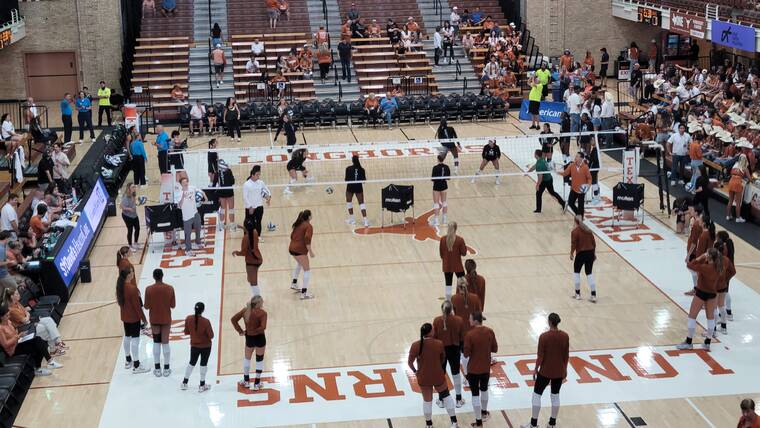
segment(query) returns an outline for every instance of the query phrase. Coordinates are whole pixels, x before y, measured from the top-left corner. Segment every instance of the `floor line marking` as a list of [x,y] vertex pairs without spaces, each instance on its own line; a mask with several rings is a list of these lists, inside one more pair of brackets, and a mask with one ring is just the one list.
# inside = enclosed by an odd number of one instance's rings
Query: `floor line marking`
[[72,387],[94,386],[108,384],[112,382],[111,381],[93,382],[88,383],[68,384],[60,385],[38,386],[33,386],[29,388],[30,390],[41,389],[63,388]]
[[687,402],[707,424],[710,428],[717,428],[692,401],[689,397],[685,398]]
[[94,301],[74,302],[68,302],[67,304],[68,306],[85,305],[97,305],[110,304],[116,302],[116,300],[105,300],[103,301]]
[[387,418],[386,420],[389,428],[393,428],[393,426],[392,422],[390,418]]
[[505,410],[501,410],[501,413],[504,418],[506,421],[509,428],[513,428],[513,426]]
[[635,425],[630,419],[627,415],[618,404],[617,402],[613,403],[615,407],[624,418],[631,428],[635,428],[636,427]]

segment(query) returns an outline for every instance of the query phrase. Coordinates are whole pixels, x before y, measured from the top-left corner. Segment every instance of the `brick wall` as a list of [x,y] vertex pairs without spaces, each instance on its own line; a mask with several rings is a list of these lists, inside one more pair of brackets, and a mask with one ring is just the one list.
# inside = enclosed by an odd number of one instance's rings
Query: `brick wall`
[[[642,48],[649,47],[651,40],[659,33],[660,29],[639,23],[613,17],[610,0],[528,0],[526,4],[525,19],[527,26],[543,54],[549,56],[559,56],[564,49],[570,49],[578,61],[582,61],[586,50],[590,50],[598,64],[601,47],[606,47],[612,60],[616,59],[618,51],[628,47],[633,40]],[[554,3],[559,11],[557,41],[550,44],[549,21],[550,23],[549,11]]]
[[106,80],[111,87],[118,87],[119,74],[121,62],[121,21],[119,0],[52,0],[20,3],[20,11],[26,22],[26,37],[0,52],[0,94],[0,99],[25,98],[26,94],[24,70],[24,53],[63,51],[72,51],[76,53],[78,65],[80,85],[96,88],[98,80]]

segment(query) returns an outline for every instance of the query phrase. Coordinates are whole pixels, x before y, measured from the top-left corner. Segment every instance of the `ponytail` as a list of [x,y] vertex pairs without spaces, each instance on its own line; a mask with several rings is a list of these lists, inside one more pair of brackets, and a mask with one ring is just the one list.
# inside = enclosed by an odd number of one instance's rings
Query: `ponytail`
[[453,250],[453,246],[456,238],[457,224],[456,222],[450,222],[448,226],[447,234],[445,240],[446,238],[446,246],[449,252]]
[[117,265],[117,266],[122,259],[126,257],[129,251],[129,247],[127,246],[123,246],[118,249],[116,257]]
[[203,302],[197,302],[195,305],[194,309],[194,313],[195,331],[197,331],[198,327],[198,320],[201,315],[204,311],[205,310],[205,306]]
[[260,308],[263,303],[263,298],[259,295],[252,297],[246,304],[244,314],[244,319],[247,323],[250,318],[252,311],[256,309]]
[[11,296],[17,291],[17,287],[10,287],[5,289],[2,293],[2,297],[1,302],[3,305],[10,306],[11,302]]
[[723,261],[723,257],[721,253],[715,248],[710,248],[707,252],[708,257],[714,265],[715,269],[718,274],[722,274],[724,270]]
[[441,307],[443,323],[443,330],[446,331],[447,329],[447,317],[451,315],[452,311],[452,305],[450,301],[446,300],[442,303]]
[[464,298],[465,308],[469,308],[469,302],[468,295],[469,293],[467,283],[465,279],[463,278],[458,278],[457,281],[457,289],[462,293]]
[[703,212],[703,222],[706,229],[708,230],[709,234],[711,240],[714,241],[716,240],[716,234],[715,225],[708,214]]
[[307,209],[300,212],[299,213],[295,222],[293,223],[292,228],[294,229],[304,222],[309,220],[311,217],[311,211]]
[[425,323],[421,326],[420,331],[420,346],[419,350],[418,357],[421,356],[423,349],[425,336],[431,332],[432,330],[432,325],[429,323]]
[[466,275],[469,279],[474,281],[477,275],[476,268],[477,267],[476,262],[472,259],[467,259],[465,262],[464,266],[466,271]]
[[118,306],[124,306],[125,302],[125,288],[126,280],[129,275],[132,271],[129,267],[120,271],[117,279],[116,286],[116,298]]

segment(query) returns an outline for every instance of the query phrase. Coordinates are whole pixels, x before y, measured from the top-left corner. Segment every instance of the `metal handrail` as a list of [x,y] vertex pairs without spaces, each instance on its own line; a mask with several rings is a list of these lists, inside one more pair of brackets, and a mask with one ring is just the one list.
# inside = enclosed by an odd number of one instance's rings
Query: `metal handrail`
[[443,15],[442,4],[441,0],[434,0],[434,12],[438,14],[439,18],[439,25],[443,26]]
[[328,10],[326,0],[322,0],[322,7],[323,17],[325,25],[326,30],[329,34],[329,29]]
[[462,95],[465,96],[468,88],[468,80],[467,76],[464,76],[463,79],[463,91]]
[[461,65],[459,60],[457,59],[455,62],[455,81],[458,81],[460,76],[462,75],[462,70]]
[[343,82],[339,81],[337,82],[338,86],[338,102],[341,102],[343,94],[342,83]]
[[[208,45],[208,52],[207,56],[208,68],[208,80],[211,97],[210,103],[214,105],[214,85],[212,79],[212,70],[211,53],[212,51],[211,46],[212,40],[209,36],[207,41]],[[209,24],[211,20],[210,13],[209,13]],[[209,1],[209,8],[210,6],[210,0]]]

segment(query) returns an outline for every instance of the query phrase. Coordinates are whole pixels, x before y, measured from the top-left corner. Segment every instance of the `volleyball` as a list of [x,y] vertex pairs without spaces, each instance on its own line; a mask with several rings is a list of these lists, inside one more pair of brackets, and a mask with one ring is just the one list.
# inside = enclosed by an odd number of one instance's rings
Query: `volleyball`
[[584,194],[589,190],[590,186],[587,184],[582,184],[580,187],[580,193],[583,194]]
[[196,190],[195,193],[195,197],[196,207],[200,207],[203,201],[203,192],[199,190]]
[[274,232],[276,229],[276,225],[274,223],[270,222],[267,225],[267,230],[270,232]]
[[261,192],[261,196],[265,199],[268,199],[270,196],[271,198],[271,193],[268,188],[264,187]]
[[325,190],[325,191],[328,195],[332,195],[334,191],[334,189],[330,186],[328,186]]

